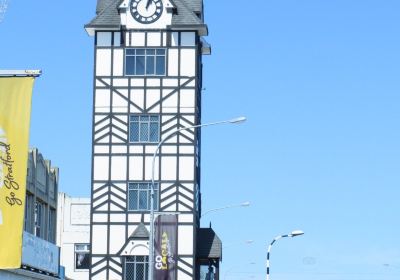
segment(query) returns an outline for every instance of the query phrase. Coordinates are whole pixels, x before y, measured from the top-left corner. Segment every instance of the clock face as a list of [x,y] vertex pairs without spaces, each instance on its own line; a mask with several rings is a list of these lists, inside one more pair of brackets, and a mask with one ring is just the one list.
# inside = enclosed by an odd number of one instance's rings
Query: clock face
[[131,14],[135,20],[141,23],[145,24],[149,24],[154,22],[158,20],[160,17],[163,11],[163,5],[162,0],[132,0],[130,3],[130,10]]

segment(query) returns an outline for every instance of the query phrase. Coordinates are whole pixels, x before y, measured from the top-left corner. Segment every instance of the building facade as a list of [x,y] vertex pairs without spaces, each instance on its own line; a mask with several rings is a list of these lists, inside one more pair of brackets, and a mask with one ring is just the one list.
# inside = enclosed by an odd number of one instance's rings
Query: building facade
[[176,251],[174,255],[174,274],[167,279],[199,279],[200,271],[197,258],[199,223],[201,208],[200,181],[200,130],[191,129],[173,133],[180,128],[201,124],[202,55],[211,52],[203,37],[209,32],[203,20],[203,0],[97,0],[96,17],[84,27],[94,38],[95,46],[93,127],[91,217],[91,256],[90,279],[109,280],[138,280],[147,279],[149,260],[150,199],[152,172],[152,158],[158,143],[167,136],[172,135],[161,147],[155,162],[155,210],[158,216],[173,214],[176,218]]
[[29,149],[28,162],[28,168],[26,184],[26,198],[24,220],[24,228],[22,250],[22,265],[20,269],[6,270],[0,270],[0,279],[5,280],[18,280],[41,279],[45,280],[58,279],[64,279],[64,273],[63,268],[59,264],[59,258],[60,248],[56,246],[57,197],[59,173],[58,168],[51,166],[51,162],[45,159],[37,148]]
[[73,198],[64,193],[58,193],[58,203],[57,214],[58,218],[57,223],[57,245],[61,248],[60,255],[60,264],[65,267],[65,275],[66,279],[81,280],[89,280],[90,254],[90,198]]
[[57,198],[58,188],[58,181],[59,173],[58,168],[51,166],[51,162],[49,160],[45,160],[41,153],[35,148],[29,150],[28,163],[28,168],[26,190],[25,219],[24,224],[24,230],[29,233],[54,244],[56,243]]

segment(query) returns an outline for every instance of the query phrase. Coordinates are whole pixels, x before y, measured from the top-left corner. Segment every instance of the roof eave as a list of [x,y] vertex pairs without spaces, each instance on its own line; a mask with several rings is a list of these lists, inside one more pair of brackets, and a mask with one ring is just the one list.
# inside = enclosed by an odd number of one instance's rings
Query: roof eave
[[87,24],[84,27],[89,36],[93,36],[95,35],[95,31],[102,30],[120,30],[121,26],[119,25],[98,25],[90,24],[91,23]]
[[173,24],[175,25],[170,25],[169,24],[168,29],[175,30],[194,30],[198,32],[199,36],[208,36],[208,26],[205,24],[193,24],[195,25],[177,24],[179,25]]

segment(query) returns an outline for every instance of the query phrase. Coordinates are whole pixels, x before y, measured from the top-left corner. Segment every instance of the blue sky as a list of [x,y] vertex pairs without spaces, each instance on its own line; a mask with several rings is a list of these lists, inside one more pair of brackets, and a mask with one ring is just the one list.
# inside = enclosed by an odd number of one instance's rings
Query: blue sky
[[[217,1],[205,0],[206,18],[210,33],[207,39],[213,46],[213,55],[204,59],[203,121],[207,122],[245,115],[249,121],[239,126],[223,126],[204,129],[202,144],[202,181],[203,211],[244,201],[251,201],[251,207],[236,208],[208,214],[201,222],[204,227],[210,222],[225,244],[222,266],[222,279],[265,279],[266,246],[276,235],[300,228],[306,232],[305,236],[278,241],[271,255],[271,280],[398,280],[400,275],[400,243],[397,235],[399,231],[400,163],[400,55],[399,18],[400,2],[392,0],[321,0]],[[43,69],[43,75],[37,80],[34,92],[31,129],[31,145],[39,148],[60,170],[60,189],[74,196],[90,196],[90,172],[93,41],[82,28],[94,15],[96,1],[11,1],[0,27],[0,67],[4,69]],[[248,239],[254,240],[253,244],[244,244]]]

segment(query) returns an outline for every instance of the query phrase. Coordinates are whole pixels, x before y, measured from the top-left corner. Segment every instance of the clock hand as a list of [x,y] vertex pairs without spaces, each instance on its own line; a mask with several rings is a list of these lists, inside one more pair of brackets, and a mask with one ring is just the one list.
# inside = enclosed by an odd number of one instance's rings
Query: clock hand
[[153,0],[148,0],[146,6],[146,11],[148,9],[152,1]]

